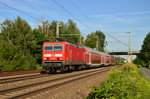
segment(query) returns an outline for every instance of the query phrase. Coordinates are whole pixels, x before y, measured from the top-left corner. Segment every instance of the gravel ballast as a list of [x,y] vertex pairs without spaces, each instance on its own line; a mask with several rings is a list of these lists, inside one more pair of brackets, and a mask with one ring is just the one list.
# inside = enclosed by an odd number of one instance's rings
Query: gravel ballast
[[[78,80],[75,81],[59,87],[53,88],[55,89],[43,91],[33,95],[34,96],[28,96],[28,98],[33,99],[44,99],[42,98],[49,99],[82,99],[88,95],[90,93],[92,85],[93,86],[100,86],[100,83],[107,78],[108,74],[109,71],[104,71],[106,72],[95,73],[94,75],[88,76],[85,78]],[[82,71],[75,72],[69,73],[64,74],[52,75],[48,77],[43,77],[35,79],[26,80],[24,81],[20,81],[12,83],[2,84],[0,85],[0,89],[3,89],[12,88],[16,86],[28,85],[29,84],[43,81],[48,80],[57,79],[55,78],[65,77],[71,75],[82,73],[89,71],[95,71],[99,70],[98,71],[102,69],[103,70],[104,68],[108,68],[109,67],[100,67],[102,68],[93,69]],[[46,84],[48,85],[52,83],[51,81],[50,83]],[[40,84],[39,88],[42,87]],[[111,65],[109,68],[112,68]],[[27,89],[27,90],[31,90],[29,89],[31,88]],[[116,67],[118,67],[117,65]],[[59,80],[58,82],[60,82]]]
[[64,86],[48,91],[44,92],[34,96],[33,96],[29,98],[36,99],[44,99],[42,98],[49,99],[82,99],[88,95],[90,93],[92,85],[93,86],[100,86],[100,83],[107,78],[108,74],[108,71],[103,73],[97,74],[95,75],[81,80],[77,81],[74,82]]

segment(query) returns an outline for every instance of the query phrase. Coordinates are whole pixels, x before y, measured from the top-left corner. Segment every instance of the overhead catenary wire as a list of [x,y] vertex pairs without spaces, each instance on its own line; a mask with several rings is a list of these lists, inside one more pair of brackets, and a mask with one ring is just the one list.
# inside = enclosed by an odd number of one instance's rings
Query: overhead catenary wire
[[70,0],[71,2],[74,6],[75,7],[82,13],[85,18],[89,19],[87,16],[80,7],[77,6],[73,1],[74,0]]
[[[90,28],[82,22],[70,12],[65,8],[57,2],[55,0],[51,0],[55,3],[69,14],[77,20],[83,25],[88,28]],[[23,14],[32,18],[36,18],[23,12],[15,8],[14,8],[7,4],[2,2],[0,2],[2,4],[14,10]],[[106,34],[111,37],[119,42],[120,42],[126,46],[128,46],[126,44],[119,40],[109,34]],[[75,5],[75,2],[74,5],[80,10],[81,10],[82,14],[86,17],[88,18],[85,13],[78,7]],[[21,1],[24,3],[24,1],[22,0]],[[74,2],[72,0],[70,1]],[[30,7],[31,7],[31,6],[30,5]]]
[[[71,0],[70,0],[75,7],[88,19],[90,18],[88,17],[87,16],[75,3]],[[121,43],[126,46],[129,46],[120,40],[108,34],[107,35]],[[93,23],[93,24],[97,25],[94,23]]]
[[94,26],[99,26],[94,22],[92,22],[94,21],[90,19],[92,18],[89,18],[83,10],[78,6],[76,5],[78,4],[74,4],[76,3],[72,1],[74,0],[70,0],[73,6],[77,9],[78,9],[79,13],[80,11],[81,13],[86,19],[91,21],[91,24],[96,25]]
[[61,8],[70,15],[74,18],[84,26],[88,29],[90,28],[86,25],[76,17],[68,10],[56,1],[54,0],[52,0],[53,2]]
[[[121,45],[117,44],[118,45],[115,44],[111,41],[106,41],[109,43],[108,46],[109,47],[111,47],[117,51],[126,51],[122,49]],[[119,48],[119,46],[120,46],[120,47]]]
[[[27,3],[27,2],[24,1],[26,0],[19,0],[19,1],[30,8],[34,10],[42,16],[43,20],[42,21],[46,19],[45,18],[45,17],[50,18],[45,20],[47,20],[52,19],[52,17],[50,16],[42,10],[41,9],[37,9],[37,8],[32,6],[32,5]],[[59,18],[56,20],[61,20]]]
[[[45,18],[45,12],[44,14],[41,10],[37,9],[34,7],[30,5],[26,2],[24,0],[20,0],[21,3],[32,9],[44,17],[41,18]],[[41,24],[40,22],[39,24]],[[36,24],[35,26],[37,26]]]
[[5,6],[14,10],[24,15],[34,19],[38,19],[37,18],[23,12],[22,11],[15,8],[5,3],[0,1],[0,5],[1,4]]
[[[89,27],[81,21],[75,16],[67,9],[60,4],[55,0],[52,0],[52,1],[65,11],[70,15],[73,17],[79,22],[87,28],[89,29]],[[13,7],[7,4],[0,1],[0,5],[1,4],[10,8],[22,14],[32,18],[34,19],[38,19],[37,18],[25,13],[24,12]],[[120,40],[114,37],[109,34],[107,34],[107,35],[121,43],[126,46],[128,45],[126,44]],[[85,17],[89,19],[85,13],[74,3],[74,4],[76,7],[77,8],[78,8]],[[31,5],[30,7],[32,8]],[[72,1],[73,0],[71,0],[71,1]],[[25,1],[23,1],[23,2],[24,2]],[[21,1],[22,1],[22,0],[21,0]]]
[[120,43],[121,43],[125,46],[128,47],[128,45],[120,40],[107,33],[106,33],[108,36],[114,39]]
[[9,18],[7,16],[1,13],[0,16],[7,18]]
[[31,8],[37,12],[42,15],[44,15],[46,14],[41,11],[42,10],[37,9],[34,7],[28,4],[23,0],[18,0],[21,2],[25,5]]
[[[87,15],[81,10],[83,9],[81,9],[71,0],[70,0],[75,7],[82,13],[85,18],[89,19],[91,18],[87,17]],[[107,35],[116,40],[124,45],[128,47],[129,46],[120,40],[114,37],[107,33],[106,32]],[[94,25],[98,25],[96,24],[92,22]]]

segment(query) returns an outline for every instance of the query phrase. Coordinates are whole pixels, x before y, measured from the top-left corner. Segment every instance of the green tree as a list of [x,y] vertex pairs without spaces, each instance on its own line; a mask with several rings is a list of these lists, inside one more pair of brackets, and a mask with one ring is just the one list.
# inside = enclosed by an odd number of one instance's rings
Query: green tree
[[[37,69],[41,63],[41,49],[43,42],[47,41],[49,42],[56,41],[56,25],[57,21],[47,22],[49,21],[42,21],[41,26],[40,24],[38,28],[32,29],[30,26],[27,22],[19,17],[17,17],[14,21],[7,19],[1,24],[0,39],[0,71],[13,70],[20,70]],[[79,43],[81,39],[82,44],[83,42],[83,38],[80,31],[76,25],[76,23],[69,19],[67,23],[62,22],[59,22],[59,38],[62,38],[64,42],[65,41],[70,41],[75,43]]]
[[67,32],[65,33],[69,34],[67,36],[67,40],[71,41],[75,43],[79,43],[80,42],[80,38],[81,34],[80,31],[76,25],[77,24],[72,21],[73,20],[68,20],[67,26],[68,28],[67,27]]
[[126,61],[128,60],[123,59],[125,58],[119,57],[115,57],[115,64],[118,65],[122,64]]
[[100,31],[96,31],[95,33],[98,37],[98,44],[101,46],[98,46],[98,50],[103,51],[104,51],[105,43],[105,37],[104,33]]
[[96,50],[96,42],[98,39],[98,37],[94,34],[96,33],[90,33],[92,34],[88,34],[85,41],[85,45],[89,47],[94,49],[95,48]]
[[68,35],[67,37],[68,33],[67,31],[68,27],[65,23],[61,21],[60,23],[59,21],[59,38],[65,41],[69,40],[68,39]]
[[35,45],[33,49],[32,48],[33,52],[32,54],[33,56],[36,60],[36,61],[40,66],[42,62],[41,56],[42,58],[41,52],[42,54],[42,46],[44,42],[49,41],[47,40],[46,39],[42,32],[41,33],[38,29],[34,29],[33,31],[34,37],[35,42],[36,40]]
[[37,30],[42,33],[42,35],[44,36],[44,40],[45,39],[48,41],[55,41],[56,35],[56,21],[52,21],[50,24],[48,21],[43,21],[42,20],[41,25],[39,25],[37,29],[35,30]]
[[[84,41],[83,40],[83,36],[82,38],[81,33],[80,31],[76,25],[76,23],[69,19],[67,23],[65,24],[64,22],[60,21],[59,24],[59,38],[63,40],[64,41],[68,41],[76,43],[80,43],[80,40]],[[37,29],[41,32],[42,32],[46,40],[51,41],[56,41],[56,27],[57,21],[53,21],[50,23],[47,21],[43,21],[39,27]]]
[[65,41],[69,41],[74,43],[78,43],[79,44],[81,39],[82,41],[83,39],[82,35],[81,37],[81,32],[80,31],[76,25],[76,23],[75,23],[71,20],[69,19],[67,23],[65,24],[62,22],[60,22],[60,36],[59,37]]
[[104,32],[98,31],[94,32],[92,32],[92,33],[87,35],[85,42],[85,45],[89,47],[94,48],[100,51],[104,51],[105,35],[102,33]]
[[135,65],[136,63],[139,68],[142,64],[144,67],[145,62],[137,57],[137,59],[136,57],[133,61],[133,62]]
[[141,65],[146,66],[148,67],[150,64],[150,31],[145,38],[142,46],[142,49],[139,55],[137,55],[137,58],[141,60],[141,63],[140,61]]
[[33,34],[32,29],[28,23],[24,20],[19,17],[16,17],[18,18],[13,21],[6,19],[1,25],[1,31],[0,54],[0,65],[1,69],[0,70],[22,70],[35,69],[36,67],[36,63],[33,56],[32,55],[32,50],[35,44],[34,38]]

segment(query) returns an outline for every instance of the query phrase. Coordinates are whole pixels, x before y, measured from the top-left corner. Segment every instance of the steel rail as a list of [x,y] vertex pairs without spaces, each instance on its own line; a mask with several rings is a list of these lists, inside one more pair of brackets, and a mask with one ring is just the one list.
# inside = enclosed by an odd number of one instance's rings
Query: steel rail
[[20,99],[33,96],[33,95],[46,91],[48,91],[53,89],[58,88],[62,86],[66,85],[73,82],[86,78],[97,74],[103,73],[107,71],[109,71],[109,69],[101,71],[98,72],[83,76],[83,77],[76,78],[71,80],[67,81],[61,83],[46,87],[47,88],[43,88],[30,92],[26,93],[16,96],[9,98],[12,99]]
[[18,91],[28,88],[38,86],[52,82],[55,82],[60,80],[67,79],[72,77],[76,77],[77,76],[91,73],[104,70],[108,70],[110,69],[106,67],[106,68],[98,70],[85,72],[83,73],[76,74],[72,75],[59,78],[54,79],[41,82],[31,84],[17,87],[13,88],[6,89],[2,90],[0,90],[0,95],[3,95],[11,92]]

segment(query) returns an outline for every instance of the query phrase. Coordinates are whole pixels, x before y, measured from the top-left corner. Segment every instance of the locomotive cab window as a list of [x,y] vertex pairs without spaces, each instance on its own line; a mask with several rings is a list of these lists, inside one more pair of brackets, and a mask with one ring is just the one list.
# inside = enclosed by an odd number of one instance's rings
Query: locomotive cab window
[[54,51],[62,51],[62,44],[54,44]]
[[62,51],[62,44],[46,44],[44,47],[45,51]]
[[46,44],[44,47],[45,51],[52,51],[53,49],[53,48],[52,44]]

